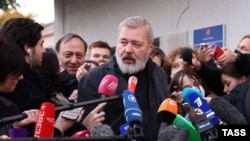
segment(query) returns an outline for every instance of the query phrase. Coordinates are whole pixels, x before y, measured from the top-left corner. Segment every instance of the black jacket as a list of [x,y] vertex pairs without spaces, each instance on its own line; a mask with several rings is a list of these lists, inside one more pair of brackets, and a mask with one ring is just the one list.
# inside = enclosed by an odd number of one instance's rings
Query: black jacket
[[31,69],[29,65],[27,64],[26,63],[24,74],[23,72],[24,79],[20,81],[15,89],[14,92],[4,95],[5,97],[15,103],[19,108],[21,112],[31,109],[40,109],[40,105],[44,102],[47,101],[46,98],[45,94],[43,90],[42,84],[41,80],[42,81],[41,77],[38,73]]
[[248,76],[245,82],[241,84],[239,84],[227,95],[223,95],[222,97],[228,101],[233,105],[244,115],[246,119],[248,124],[250,125],[250,101],[249,103],[250,97],[250,76]]
[[206,86],[213,91],[216,95],[221,96],[226,94],[223,91],[224,86],[223,85],[221,82],[221,70],[215,66],[207,63],[203,64],[202,62],[201,67],[201,68],[198,72],[198,73],[202,80],[203,85]]
[[[18,108],[16,104],[15,104],[11,101],[2,96],[3,95],[7,95],[4,93],[0,93],[0,119],[20,114],[19,108]],[[1,122],[4,120],[1,120],[0,125],[0,135],[6,134],[4,135],[8,134],[9,131],[7,130],[11,127],[10,123],[11,124],[15,121],[5,122]]]
[[68,98],[72,93],[74,90],[78,88],[78,82],[76,78],[76,76],[70,75],[67,70],[62,71],[59,75],[59,92],[61,92],[64,96]]
[[[43,83],[41,82],[42,80],[40,76],[37,72],[30,68],[30,67],[27,63],[23,75],[24,75],[24,79],[18,82],[17,86],[14,91],[14,92],[8,94],[2,95],[17,105],[21,113],[22,111],[33,109],[40,109],[41,104],[47,100],[44,92],[42,86]],[[28,127],[27,127],[29,135],[27,136],[33,136],[34,130],[34,126],[36,125],[32,125]]]
[[[170,94],[166,84],[168,84],[166,75],[163,70],[154,63],[149,59],[145,69],[133,75],[138,78],[138,81],[135,93],[139,106],[143,113],[143,124],[144,134],[147,140],[152,141],[157,139],[160,123],[157,116],[158,107],[165,98],[170,97]],[[98,88],[101,81],[104,76],[108,74],[115,75],[118,79],[118,86],[116,94],[122,94],[123,91],[127,89],[128,80],[130,76],[124,75],[120,70],[117,64],[115,56],[113,56],[109,62],[98,67],[86,74],[80,81],[78,87],[78,102],[86,101],[100,98],[100,95],[98,93]],[[112,129],[116,135],[120,135],[119,127],[126,122],[124,115],[124,108],[122,100],[117,100],[109,102],[104,109],[105,114],[105,120],[102,124],[107,124],[111,126]],[[86,110],[84,114],[87,115],[96,105],[85,107]]]

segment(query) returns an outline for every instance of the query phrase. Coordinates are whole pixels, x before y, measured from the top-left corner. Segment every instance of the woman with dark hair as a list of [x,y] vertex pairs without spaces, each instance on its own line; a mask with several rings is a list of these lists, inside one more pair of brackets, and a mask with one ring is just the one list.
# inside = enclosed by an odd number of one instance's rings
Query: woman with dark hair
[[176,103],[182,104],[183,101],[181,93],[183,89],[187,87],[191,87],[196,89],[199,90],[203,97],[207,96],[211,96],[215,94],[204,84],[199,76],[196,72],[189,68],[183,68],[182,70],[178,71],[172,79],[169,86],[170,91],[171,95],[171,97],[175,99],[178,102]]
[[230,63],[226,64],[226,66],[222,67],[221,72],[221,81],[224,86],[224,87],[223,91],[227,94],[231,94],[230,93],[236,85],[241,84],[246,81],[247,75],[244,75],[239,69],[236,65],[235,63]]
[[[58,83],[59,77],[59,62],[56,55],[55,51],[51,48],[46,48],[45,52],[43,53],[42,64],[38,69],[37,67],[37,71],[41,74],[45,81],[44,82],[44,89],[47,94],[52,92],[57,91],[59,82]],[[48,99],[51,96],[47,95],[46,95]]]
[[246,71],[239,68],[236,62],[232,63],[229,63],[222,67],[221,72],[221,81],[224,86],[224,87],[223,91],[228,95],[224,95],[221,97],[225,99],[228,101],[233,105],[243,114],[247,121],[248,125],[250,124],[250,108],[249,110],[250,104],[249,100],[250,98],[250,78]]
[[158,47],[154,46],[156,47],[153,47],[153,48],[149,56],[150,56],[150,57],[153,61],[154,62],[160,67],[162,68],[164,64],[165,54],[163,50]]
[[[1,69],[0,78],[0,82],[1,86],[0,87],[0,91],[4,91],[6,93],[13,92],[19,80],[23,79],[23,75],[22,74],[24,70],[25,63],[24,58],[20,49],[17,48],[17,45],[14,44],[7,40],[2,38],[1,40],[0,38],[0,55],[1,59],[0,60]],[[16,80],[16,82],[14,86],[8,88],[3,85],[6,81],[7,80],[11,78],[12,80]],[[9,86],[11,85],[6,85]]]
[[[1,65],[0,74],[0,95],[1,99],[4,98],[3,95],[6,95],[14,91],[19,81],[23,79],[23,74],[25,63],[24,58],[20,49],[18,49],[17,45],[11,42],[6,39],[2,38],[1,40],[0,38],[0,67]],[[8,110],[2,104],[0,107],[2,109],[0,113],[0,117],[9,116],[10,116],[8,112],[13,112]],[[18,107],[17,110],[14,110],[15,112],[19,111]],[[14,103],[10,101],[10,102],[14,104]]]
[[37,67],[37,72],[40,74],[43,79],[43,91],[45,92],[46,98],[47,99],[51,102],[52,102],[57,106],[61,106],[67,104],[69,104],[69,102],[66,97],[63,96],[59,91],[59,78],[60,68],[59,63],[56,52],[51,48],[46,48],[44,54],[43,52],[42,64],[38,69]]
[[[7,117],[16,115],[21,114],[21,112],[17,105],[12,101],[7,98],[3,96],[10,95],[15,89],[18,84],[23,78],[23,73],[25,65],[25,62],[22,51],[19,49],[17,45],[10,41],[5,38],[0,38],[0,67],[1,65],[0,74],[0,117],[1,119]],[[29,116],[25,119],[20,121],[14,122],[13,126],[11,121],[6,123],[2,122],[0,124],[0,139],[3,139],[8,138],[9,129],[11,128],[10,124],[11,125],[15,128],[20,128],[29,124],[34,124],[35,122],[35,118],[32,118],[34,114],[38,113],[38,110],[28,110],[23,112]]]

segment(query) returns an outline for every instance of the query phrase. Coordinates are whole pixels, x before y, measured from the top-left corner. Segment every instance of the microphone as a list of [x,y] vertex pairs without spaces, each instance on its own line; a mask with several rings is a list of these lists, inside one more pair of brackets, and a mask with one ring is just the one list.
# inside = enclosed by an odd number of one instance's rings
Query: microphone
[[217,133],[218,133],[217,129],[212,123],[206,116],[204,112],[200,109],[198,108],[194,108],[196,109],[192,109],[188,114],[188,117],[192,123],[196,128],[200,134],[203,141],[209,141],[218,140],[218,136]]
[[40,109],[36,123],[35,127],[34,136],[35,137],[40,138],[53,137],[54,130],[55,116],[55,105],[51,103],[47,102],[43,102],[40,108]]
[[135,93],[135,91],[137,84],[138,80],[137,77],[133,76],[130,76],[129,80],[128,81],[128,90],[129,90],[134,93]]
[[171,123],[170,125],[163,127],[159,130],[158,137],[157,141],[172,141],[172,140],[176,135],[178,132],[178,131]]
[[247,121],[246,119],[239,110],[227,101],[224,99],[220,97],[216,96],[217,97],[213,97],[209,103],[209,104],[211,107],[221,120],[229,125],[247,125]]
[[6,117],[2,118],[0,118],[0,125],[4,124],[8,124],[12,122],[22,120],[28,117],[26,113],[22,113],[22,114],[11,116]]
[[122,124],[119,128],[120,132],[122,136],[126,136],[127,135],[127,131],[129,127],[130,126],[126,123],[124,124]]
[[184,59],[182,60],[188,63],[186,64],[192,64],[192,49],[188,48],[183,48],[183,49],[180,54],[180,58]]
[[100,83],[98,88],[98,92],[101,96],[101,98],[105,98],[111,96],[113,96],[115,93],[117,89],[118,84],[118,80],[117,77],[116,77],[112,75],[108,74],[107,76],[106,74]]
[[[161,104],[158,109],[158,114],[157,114],[161,123],[158,135],[158,141],[166,141],[171,140],[174,136],[175,134],[173,135],[173,131],[175,131],[174,133],[177,133],[178,130],[171,125],[168,125],[173,122],[169,122],[168,118],[173,119],[174,119],[176,114],[178,113],[178,109],[177,102],[174,100],[170,98],[166,98]],[[171,114],[168,113],[170,112]],[[170,131],[170,135],[169,133]]]
[[[170,123],[167,123],[167,119],[169,116],[173,116],[175,117],[171,117],[174,118],[176,117],[174,116],[178,113],[178,106],[176,101],[170,98],[166,98],[161,104],[158,109],[158,115],[160,122],[161,120],[161,125],[160,129],[168,125]],[[168,113],[170,113],[168,112],[173,113],[169,115]]]
[[[106,97],[113,96],[115,93],[117,89],[118,84],[118,80],[115,76],[111,75],[107,74],[109,75],[105,75],[103,79],[101,81],[98,88],[98,92],[100,95],[101,99],[105,99]],[[72,120],[76,120],[78,118],[79,114],[83,107],[78,107],[80,108],[75,108],[72,110],[68,110],[63,113],[62,117],[68,119]],[[104,109],[99,110],[101,111]]]
[[106,124],[99,124],[101,125],[97,125],[93,127],[90,131],[90,136],[114,136],[114,133],[110,126]]
[[190,130],[188,130],[184,128],[180,130],[171,141],[188,141],[189,131]]
[[215,126],[219,125],[219,119],[212,109],[210,107],[206,101],[206,100],[201,97],[201,93],[197,90],[193,88],[187,87],[182,90],[182,96],[184,101],[189,103],[189,104],[195,108],[200,108],[206,115]]
[[124,90],[122,94],[123,98],[123,101],[125,113],[125,117],[127,122],[129,126],[128,131],[127,129],[127,134],[128,138],[138,140],[145,140],[145,138],[143,132],[142,123],[143,121],[142,116],[142,112],[140,109],[135,96],[134,95],[130,90]]
[[196,129],[192,124],[191,122],[190,122],[182,116],[178,114],[177,114],[172,124],[179,130],[184,128],[188,129],[190,134],[189,136],[189,140],[194,141],[192,140],[197,141],[202,141],[200,134],[198,133]]
[[174,100],[170,98],[168,98],[163,101],[158,110],[158,116],[161,122],[161,126],[159,132],[162,132],[162,129],[164,132],[164,127],[168,126],[166,125],[168,124],[172,124],[178,129],[180,129],[185,128],[189,130],[190,134],[189,138],[190,140],[201,141],[200,135],[198,133],[195,128],[188,120],[181,116],[182,115],[176,114],[178,113],[178,109],[177,102]]
[[75,133],[70,137],[74,138],[85,137],[89,137],[90,135],[90,131],[88,130],[81,130],[83,131],[79,131]]
[[[176,101],[171,98],[166,98],[161,104],[158,109],[158,114],[160,117],[162,113],[163,115],[165,110],[166,111],[170,112],[174,114],[177,114],[178,112],[178,106]],[[164,116],[163,118],[165,118]]]

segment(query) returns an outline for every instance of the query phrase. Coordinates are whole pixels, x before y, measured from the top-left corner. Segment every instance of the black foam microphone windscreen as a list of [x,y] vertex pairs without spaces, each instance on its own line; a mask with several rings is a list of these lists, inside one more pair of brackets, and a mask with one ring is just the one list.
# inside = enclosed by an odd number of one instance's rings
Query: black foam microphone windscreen
[[198,108],[194,108],[196,109],[192,109],[188,114],[188,117],[192,123],[196,128],[198,132],[199,132],[202,139],[202,141],[209,141],[216,140],[218,139],[218,135],[217,132],[218,132],[216,128],[212,123],[207,117],[205,113],[200,109]]
[[172,140],[176,135],[179,131],[171,124],[170,125],[163,127],[159,130],[158,137],[157,141],[172,141]]
[[247,125],[247,123],[246,119],[240,111],[234,106],[224,99],[220,97],[216,96],[218,97],[213,97],[209,103],[209,104],[213,110],[216,114],[221,120],[229,125]]
[[90,131],[90,136],[114,136],[114,133],[110,126],[106,124],[99,124],[101,125],[97,125],[93,127]]
[[188,141],[189,134],[189,130],[184,128],[182,128],[171,141]]
[[188,48],[184,48],[181,52],[180,54],[180,58],[184,59],[182,60],[184,61],[188,63],[188,64],[192,64],[192,49]]

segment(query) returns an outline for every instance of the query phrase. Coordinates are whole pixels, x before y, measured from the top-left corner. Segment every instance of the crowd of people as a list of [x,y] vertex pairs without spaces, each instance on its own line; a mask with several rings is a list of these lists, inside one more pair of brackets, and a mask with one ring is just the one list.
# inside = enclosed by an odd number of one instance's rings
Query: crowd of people
[[[75,120],[65,118],[65,111],[60,111],[55,117],[53,133],[52,137],[71,136],[80,131],[91,131],[96,127],[100,125],[108,125],[112,130],[113,135],[123,135],[120,130],[121,126],[129,122],[128,127],[134,129],[126,132],[126,137],[135,140],[143,140],[154,141],[159,140],[159,134],[166,127],[176,128],[175,134],[178,134],[179,128],[170,123],[164,126],[159,118],[158,110],[163,101],[169,98],[177,102],[177,114],[183,117],[188,114],[186,107],[182,106],[187,102],[183,97],[183,91],[187,88],[192,88],[198,91],[199,96],[208,103],[219,97],[225,100],[236,109],[243,120],[237,123],[244,125],[250,125],[250,103],[247,101],[250,97],[249,80],[250,64],[250,35],[244,36],[240,41],[237,48],[233,51],[227,47],[221,47],[224,53],[215,61],[214,56],[213,46],[209,43],[197,49],[190,46],[183,46],[177,47],[173,50],[166,52],[154,45],[153,41],[154,37],[151,24],[145,18],[138,16],[125,18],[118,26],[118,34],[116,48],[111,48],[107,42],[100,40],[94,42],[89,45],[81,36],[74,33],[67,33],[61,36],[56,43],[54,48],[44,48],[43,44],[44,40],[42,34],[43,26],[31,19],[27,18],[14,18],[7,21],[0,28],[0,76],[0,119],[25,113],[27,117],[6,123],[0,122],[0,139],[10,139],[9,129],[27,129],[27,137],[33,137],[41,106],[45,102],[53,103],[57,107],[68,105],[72,105],[102,98],[102,94],[100,94],[100,86],[103,80],[106,75],[111,75],[117,78],[118,82],[113,82],[107,89],[115,90],[114,95],[118,95],[127,93],[129,82],[132,76],[137,78],[136,87],[133,93],[137,106],[126,109],[124,105],[124,98],[106,102],[103,102],[82,107]],[[237,122],[223,121],[223,117],[219,117],[220,124],[233,125]],[[176,137],[174,134],[163,140],[172,140]],[[141,134],[137,136],[137,126],[140,126]],[[166,106],[166,118],[171,118],[172,116],[167,114],[169,112]],[[127,112],[132,112],[132,122],[129,121],[130,116]],[[197,134],[204,140],[197,129]],[[196,108],[191,105],[189,109]],[[133,115],[134,112],[139,115]],[[220,115],[222,113],[214,113]]]

